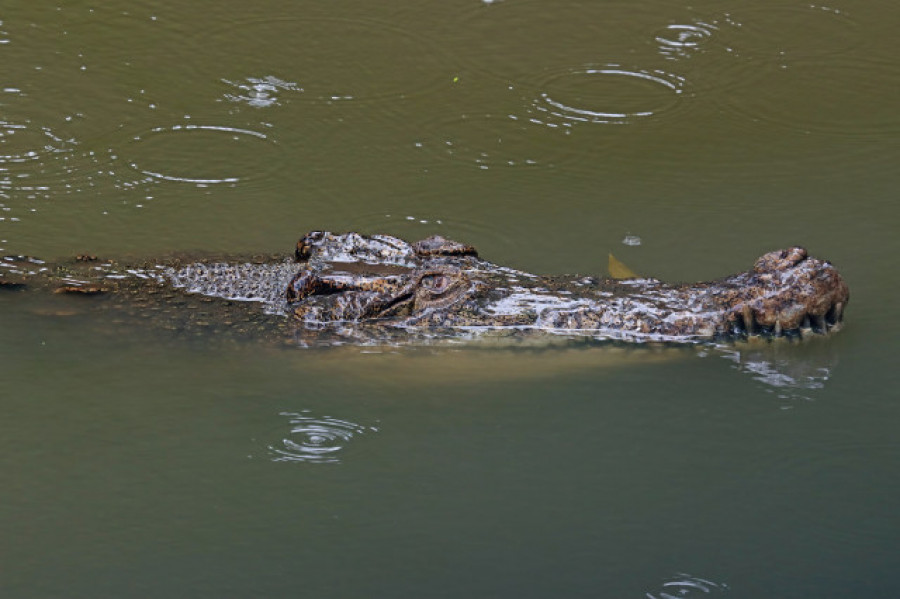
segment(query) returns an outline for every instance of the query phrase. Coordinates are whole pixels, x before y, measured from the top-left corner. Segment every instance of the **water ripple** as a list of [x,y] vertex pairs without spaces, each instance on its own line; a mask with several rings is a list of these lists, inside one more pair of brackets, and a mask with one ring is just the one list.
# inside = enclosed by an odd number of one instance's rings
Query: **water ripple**
[[233,184],[264,176],[279,167],[280,161],[273,156],[276,145],[266,134],[249,129],[214,125],[179,125],[152,128],[149,132],[135,136],[129,150],[130,157],[128,161],[132,168],[145,176],[164,181],[191,183],[201,186],[216,184]]
[[681,59],[687,59],[702,51],[718,28],[716,24],[700,21],[687,24],[670,24],[656,34],[655,38],[660,54],[666,58],[674,60]]
[[30,122],[15,122],[0,120],[0,169],[10,164],[47,161],[49,155],[62,153],[70,151],[74,145],[73,140],[65,140],[53,132],[51,128],[44,126],[35,126]]
[[[217,62],[224,65],[241,65],[241,70],[273,73],[279,82],[292,82],[290,89],[299,100],[330,105],[337,102],[400,98],[434,89],[447,79],[429,40],[390,24],[362,19],[345,19],[320,16],[309,16],[301,18],[281,18],[239,21],[205,35],[203,47]],[[267,78],[261,82],[248,79],[251,98],[258,85],[272,86],[272,80]],[[288,90],[281,85],[276,84],[277,92]],[[245,54],[248,47],[253,49],[252,55]],[[266,96],[276,90],[264,89]],[[235,81],[227,76],[224,81]],[[353,44],[344,43],[352,38]]]
[[279,414],[290,419],[291,428],[288,436],[277,446],[272,445],[268,447],[273,462],[336,463],[340,462],[339,453],[353,438],[368,432],[377,432],[377,428],[364,426],[327,416],[319,418],[309,415],[307,410],[300,413],[286,412]]
[[900,119],[897,115],[897,108],[900,104],[900,70],[895,62],[888,63],[863,58],[853,59],[834,58],[825,63],[817,60],[795,61],[770,70],[767,75],[759,79],[756,86],[741,93],[728,95],[725,99],[735,111],[754,121],[764,121],[783,128],[806,134],[822,134],[865,139],[893,139],[900,131]]
[[625,51],[630,54],[634,42],[643,39],[647,28],[658,22],[658,12],[651,4],[629,3],[626,18],[618,18],[613,26],[609,19],[615,10],[606,3],[564,2],[545,3],[539,0],[517,0],[513,2],[494,2],[488,6],[475,2],[459,9],[457,20],[448,20],[446,35],[450,37],[455,57],[463,64],[466,71],[475,71],[506,82],[524,83],[532,80],[533,74],[570,65],[585,64],[618,59]]
[[625,124],[659,115],[677,106],[686,88],[686,82],[683,77],[660,69],[642,69],[613,64],[573,67],[552,74],[539,84],[539,92],[532,102],[530,121],[550,127],[570,127],[582,123],[605,124]]
[[[48,197],[54,192],[72,184],[70,163],[77,157],[77,142],[73,139],[67,139],[55,132],[50,127],[38,125],[30,121],[10,121],[0,120],[0,199],[9,200],[15,197],[30,200]],[[18,221],[18,217],[3,216],[0,220]],[[9,211],[9,207],[3,206],[3,211]]]
[[733,11],[729,14],[735,25],[721,32],[725,44],[733,49],[736,56],[747,58],[771,58],[775,57],[806,58],[839,55],[859,45],[864,40],[859,34],[859,24],[844,11],[821,5],[809,4],[805,5],[775,7],[750,5]]
[[723,594],[729,590],[728,585],[711,581],[684,573],[678,573],[661,584],[659,591],[645,593],[646,599],[681,599],[714,594]]
[[[505,222],[498,218],[481,220],[467,219],[462,211],[426,208],[429,198],[417,195],[422,206],[411,212],[408,206],[395,206],[388,211],[370,212],[357,212],[347,217],[347,227],[351,230],[385,232],[412,241],[422,239],[431,235],[437,234],[468,243],[474,243],[478,240],[489,240],[491,245],[487,248],[478,247],[479,251],[501,256],[515,254],[520,242],[527,234],[520,229],[525,225],[521,220]],[[441,192],[438,200],[446,198]]]
[[426,126],[428,132],[421,141],[416,142],[417,146],[440,158],[482,170],[497,168],[552,168],[578,158],[576,151],[558,132],[550,132],[515,114],[503,115],[489,115],[475,116],[463,115],[457,118],[430,124]]
[[224,93],[224,98],[230,101],[244,103],[254,107],[261,108],[279,105],[278,97],[281,92],[294,93],[300,93],[304,92],[296,83],[284,81],[271,75],[262,78],[248,77],[243,81],[230,81],[226,79],[221,80],[236,89],[237,93]]

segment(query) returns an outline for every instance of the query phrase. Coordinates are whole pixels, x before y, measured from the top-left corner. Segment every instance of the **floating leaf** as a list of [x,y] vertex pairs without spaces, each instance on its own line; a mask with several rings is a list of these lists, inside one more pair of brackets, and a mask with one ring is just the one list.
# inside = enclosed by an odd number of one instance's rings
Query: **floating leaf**
[[612,279],[633,279],[640,278],[640,276],[619,260],[610,252],[608,259],[608,270]]

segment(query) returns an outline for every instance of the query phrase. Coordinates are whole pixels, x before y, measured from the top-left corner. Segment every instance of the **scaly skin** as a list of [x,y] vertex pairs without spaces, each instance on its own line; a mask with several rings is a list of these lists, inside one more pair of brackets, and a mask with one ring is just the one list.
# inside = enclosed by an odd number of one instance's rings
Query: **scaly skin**
[[[223,320],[231,325],[237,311],[261,305],[265,315],[288,316],[297,324],[295,332],[306,344],[317,337],[364,343],[476,337],[485,332],[521,335],[540,333],[633,341],[655,340],[677,342],[757,336],[776,337],[826,333],[839,329],[849,297],[848,286],[830,263],[810,257],[799,246],[769,253],[758,259],[751,270],[714,281],[683,285],[666,284],[654,279],[607,280],[590,277],[542,277],[492,264],[480,258],[473,247],[436,236],[412,244],[391,236],[311,232],[298,241],[293,260],[277,257],[218,260],[173,260],[130,268],[84,256],[68,264],[46,265],[18,257],[0,262],[0,290],[27,286],[52,289],[59,293],[97,294],[117,297],[147,305],[154,302],[189,303],[195,298],[221,300]],[[217,309],[204,307],[204,314],[215,321]]]
[[585,278],[546,278],[497,266],[479,258],[474,248],[435,236],[413,244],[387,236],[364,237],[354,233],[339,235],[313,231],[299,241],[296,256],[303,266],[288,287],[287,298],[294,316],[309,324],[376,321],[385,326],[467,330],[511,327],[568,334],[640,340],[684,341],[753,335],[798,336],[805,332],[824,333],[839,327],[850,295],[845,282],[830,263],[809,257],[803,248],[796,247],[766,254],[757,260],[752,270],[714,281],[687,285],[669,285],[650,278],[620,281]]

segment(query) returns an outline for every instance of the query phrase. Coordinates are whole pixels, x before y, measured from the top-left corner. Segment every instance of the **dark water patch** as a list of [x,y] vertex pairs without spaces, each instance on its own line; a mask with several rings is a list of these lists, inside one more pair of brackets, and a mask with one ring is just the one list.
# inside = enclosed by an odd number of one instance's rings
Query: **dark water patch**
[[280,415],[289,418],[290,429],[289,434],[279,443],[269,446],[269,453],[273,462],[288,462],[322,464],[329,463],[337,463],[341,461],[340,452],[357,437],[370,432],[378,432],[376,427],[359,425],[352,422],[330,417],[316,417],[311,415],[307,409],[298,413],[286,412]]
[[714,582],[710,580],[684,573],[677,573],[660,584],[659,588],[645,594],[646,599],[676,599],[701,597],[726,594],[730,590],[727,584]]
[[[860,552],[874,546],[892,545],[896,540],[895,530],[896,516],[895,510],[896,484],[891,484],[900,450],[900,444],[893,440],[859,439],[853,441],[831,442],[819,452],[806,454],[807,460],[789,459],[784,467],[788,470],[796,470],[793,475],[799,478],[808,478],[811,488],[807,491],[813,496],[828,500],[821,506],[796,504],[792,510],[797,521],[807,524],[804,528],[820,539],[844,547],[856,547]],[[786,471],[781,474],[789,479],[793,473]]]
[[[773,517],[799,531],[820,551],[867,552],[879,547],[892,546],[896,540],[896,490],[895,473],[900,444],[885,434],[883,427],[875,427],[864,436],[850,428],[852,418],[843,422],[829,421],[832,428],[813,435],[806,431],[797,439],[788,434],[780,438],[768,437],[770,442],[767,447],[760,445],[755,456],[755,466],[745,473],[744,484],[768,491],[759,500],[760,508],[774,510]],[[818,559],[818,551],[816,557],[805,555],[804,560]]]
[[553,128],[564,128],[582,124],[626,124],[658,116],[675,108],[684,96],[686,82],[684,78],[674,73],[659,69],[645,69],[614,64],[571,67],[544,74],[537,85],[539,90],[528,111],[530,121]]
[[825,134],[872,140],[893,139],[900,131],[900,120],[896,107],[900,105],[900,70],[896,64],[864,59],[831,58],[826,61],[811,60],[771,66],[765,75],[757,80],[758,87],[723,97],[730,108],[754,124],[762,123],[804,134]]
[[[439,60],[429,41],[410,31],[387,23],[362,19],[309,16],[302,18],[243,19],[203,35],[205,52],[216,59],[222,66],[219,72],[223,81],[238,82],[249,73],[268,73],[280,81],[291,83],[292,99],[323,104],[392,99],[430,92],[448,80],[448,74],[442,71]],[[233,91],[222,95],[227,100],[233,100]]]
[[125,151],[128,155],[128,161],[132,168],[143,176],[164,181],[194,184],[200,186],[223,184],[235,185],[239,183],[264,177],[279,167],[282,161],[276,145],[266,133],[249,129],[220,125],[177,124],[169,127],[156,127],[143,134],[136,135]]

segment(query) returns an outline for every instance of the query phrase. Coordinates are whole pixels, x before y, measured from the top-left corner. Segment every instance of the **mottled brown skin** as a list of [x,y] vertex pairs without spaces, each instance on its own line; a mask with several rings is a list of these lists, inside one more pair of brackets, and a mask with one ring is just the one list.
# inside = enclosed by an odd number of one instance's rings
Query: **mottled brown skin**
[[[539,277],[502,268],[478,258],[474,248],[437,236],[411,244],[386,236],[337,235],[314,231],[300,241],[299,261],[304,265],[288,286],[286,298],[295,317],[306,323],[375,323],[385,326],[438,329],[515,327],[558,332],[605,335],[634,340],[657,339],[677,341],[762,335],[773,337],[797,336],[805,332],[825,333],[839,326],[850,295],[846,284],[830,263],[809,257],[805,249],[798,247],[767,253],[756,261],[752,270],[714,281],[674,286],[651,279],[624,281]],[[396,269],[389,274],[383,271],[387,266]]]
[[26,285],[64,295],[99,295],[101,305],[164,315],[166,328],[187,323],[244,327],[255,335],[293,319],[295,334],[311,344],[310,338],[336,338],[341,342],[424,342],[436,338],[472,337],[490,330],[525,336],[540,333],[601,339],[684,342],[754,336],[799,338],[808,334],[823,334],[839,329],[849,297],[848,287],[831,263],[810,257],[803,248],[794,247],[765,254],[747,271],[713,281],[683,285],[663,283],[654,279],[611,280],[592,277],[543,277],[495,265],[479,257],[474,247],[438,236],[411,243],[386,235],[334,234],[315,230],[298,240],[292,261],[278,256],[195,260],[176,259],[128,267],[84,254],[69,262],[52,265],[28,257],[8,257],[0,261],[0,289],[20,289]]

